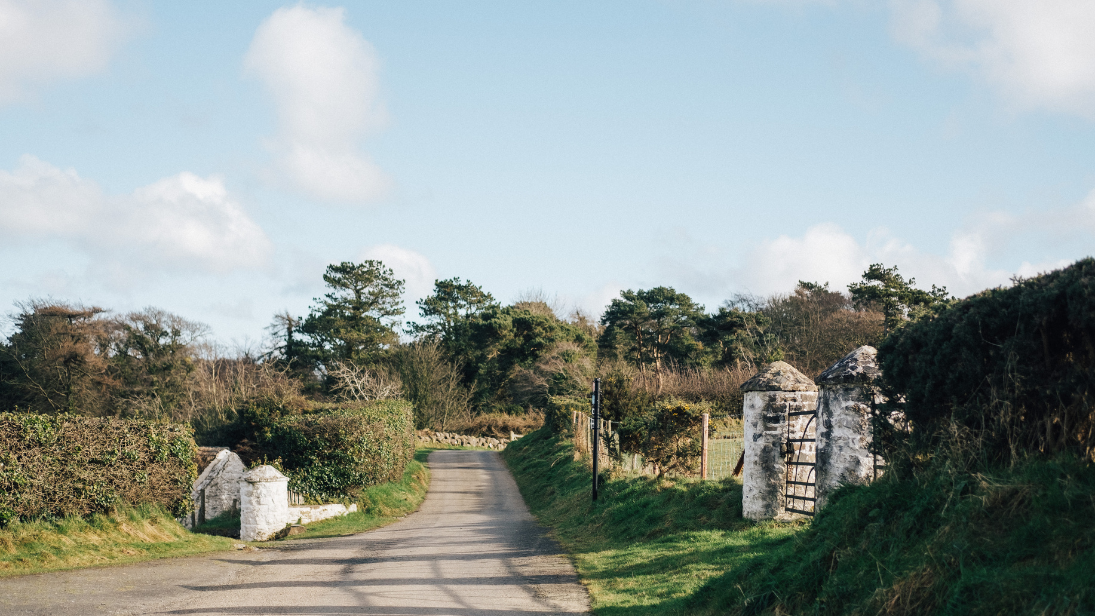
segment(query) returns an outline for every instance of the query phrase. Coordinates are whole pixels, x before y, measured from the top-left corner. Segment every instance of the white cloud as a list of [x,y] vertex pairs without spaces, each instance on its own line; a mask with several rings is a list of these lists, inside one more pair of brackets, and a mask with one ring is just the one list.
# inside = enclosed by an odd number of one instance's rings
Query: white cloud
[[1095,3],[1090,0],[891,0],[895,38],[948,67],[968,70],[1001,88],[1018,104],[1029,107],[1041,107],[1095,117]]
[[73,169],[63,170],[26,154],[14,171],[0,170],[0,235],[16,242],[63,241],[88,255],[96,272],[104,273],[119,284],[150,269],[223,273],[234,270],[261,267],[267,263],[272,249],[270,241],[261,229],[228,194],[222,180],[215,177],[203,178],[186,172],[160,180],[129,195],[115,196],[105,195],[97,184],[80,177]]
[[361,258],[378,260],[383,262],[385,266],[391,268],[397,277],[404,280],[406,284],[404,297],[409,315],[413,315],[415,301],[431,294],[437,277],[437,272],[426,256],[419,253],[390,244],[384,244],[371,247],[362,251]]
[[[989,212],[971,217],[964,226],[952,233],[947,254],[939,255],[923,251],[895,237],[884,229],[877,230],[861,242],[833,223],[812,226],[802,237],[781,236],[760,242],[746,257],[745,266],[732,271],[729,278],[738,286],[762,295],[790,292],[799,280],[830,283],[832,288],[842,289],[859,279],[869,264],[878,262],[898,266],[903,275],[916,278],[919,287],[946,286],[951,293],[960,297],[999,285],[1005,285],[1014,274],[1028,276],[1065,266],[1077,258],[1091,255],[1091,246],[1095,245],[1095,194],[1094,190],[1085,200],[1072,206],[1017,214]],[[1015,255],[1033,246],[1042,254],[1071,254],[1071,258],[1047,258],[1034,263],[1017,259]]]
[[82,77],[103,71],[126,33],[120,16],[107,0],[40,0],[33,2],[21,2],[17,0],[0,0],[0,103],[25,99],[41,86],[57,79]]
[[359,148],[360,140],[386,122],[386,114],[378,102],[378,80],[379,62],[372,46],[357,32],[344,23],[344,10],[340,8],[311,8],[299,5],[277,10],[259,26],[245,58],[245,69],[261,79],[275,100],[279,122],[279,134],[270,143],[281,170],[297,188],[314,197],[335,202],[363,202],[383,196],[389,188],[389,178]]
[[840,283],[857,279],[868,264],[869,258],[864,249],[857,241],[834,224],[822,224],[811,228],[800,238],[780,236],[773,240],[764,241],[748,256],[739,276],[751,292],[762,294],[785,292],[793,289],[798,280]]

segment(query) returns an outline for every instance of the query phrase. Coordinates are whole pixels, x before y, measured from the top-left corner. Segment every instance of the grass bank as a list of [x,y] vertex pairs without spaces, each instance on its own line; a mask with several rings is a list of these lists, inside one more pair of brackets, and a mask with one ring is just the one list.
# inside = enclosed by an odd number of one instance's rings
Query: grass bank
[[908,468],[865,487],[845,488],[821,511],[812,525],[793,540],[776,546],[763,558],[710,580],[690,602],[693,614],[875,614],[898,615],[1095,614],[1095,467],[1080,459],[1064,456],[1053,459],[1029,459],[1008,468],[980,472],[960,471],[944,460],[915,471]]
[[589,588],[596,614],[783,615],[864,615],[1095,614],[1095,466],[1076,457],[1030,458],[1009,467],[980,472],[938,455],[920,467],[897,468],[870,486],[842,488],[810,524],[749,523],[740,518],[741,486],[735,482],[704,482],[619,478],[606,480],[598,504],[589,503],[589,466],[573,460],[573,447],[541,431],[511,445],[504,455],[531,509],[573,556],[580,576]]
[[12,524],[0,530],[0,577],[103,565],[124,564],[160,558],[186,556],[231,549],[235,541],[227,538],[190,533],[159,507],[143,506],[118,510],[108,515],[94,515],[88,518],[72,517],[49,521],[36,521]]
[[604,482],[597,504],[590,503],[590,470],[584,463],[575,461],[573,446],[541,429],[509,445],[503,455],[533,513],[552,529],[567,551],[572,554],[580,577],[589,589],[595,613],[605,615],[694,614],[694,595],[708,582],[731,570],[743,569],[788,542],[805,528],[804,524],[750,523],[741,518],[741,484],[733,479],[717,482],[644,478],[613,478]]

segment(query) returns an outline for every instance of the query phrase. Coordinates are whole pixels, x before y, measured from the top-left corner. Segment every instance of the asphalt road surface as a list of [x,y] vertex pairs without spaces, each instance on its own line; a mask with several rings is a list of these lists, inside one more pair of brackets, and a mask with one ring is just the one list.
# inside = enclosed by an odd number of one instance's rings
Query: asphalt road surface
[[220,553],[204,557],[162,560],[139,564],[0,579],[0,615],[30,614],[55,616],[105,614],[250,615],[330,615],[357,614],[407,616],[567,614],[588,612],[588,596],[566,557],[530,515],[509,472],[494,451],[436,451],[428,457],[433,481],[421,510],[387,527],[350,537],[282,542],[274,549]]

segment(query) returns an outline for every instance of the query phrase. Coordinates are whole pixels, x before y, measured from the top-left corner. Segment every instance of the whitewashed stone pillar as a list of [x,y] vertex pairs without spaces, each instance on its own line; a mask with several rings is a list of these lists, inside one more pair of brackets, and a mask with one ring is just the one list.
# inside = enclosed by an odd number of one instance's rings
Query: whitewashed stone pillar
[[873,383],[881,375],[877,366],[876,349],[869,346],[861,346],[851,352],[819,376],[817,382],[820,389],[818,412],[816,479],[817,507],[823,506],[831,492],[842,484],[866,484],[875,476],[875,460],[870,451],[873,433],[870,414],[872,402],[881,402]]
[[241,541],[263,541],[271,538],[278,531],[283,529],[289,521],[289,510],[287,485],[288,479],[274,468],[264,464],[246,473],[240,483],[241,493]]
[[784,514],[786,502],[786,466],[783,448],[786,435],[788,412],[811,411],[817,408],[817,386],[807,377],[786,362],[775,362],[768,365],[741,386],[744,396],[743,418],[744,422],[743,517],[754,520],[771,519]]

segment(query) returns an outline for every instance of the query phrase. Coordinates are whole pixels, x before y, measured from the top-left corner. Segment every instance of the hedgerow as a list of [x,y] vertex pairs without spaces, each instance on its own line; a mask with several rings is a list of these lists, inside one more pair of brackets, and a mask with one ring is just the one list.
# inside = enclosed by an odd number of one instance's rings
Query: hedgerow
[[240,411],[240,418],[260,452],[290,478],[289,489],[319,500],[339,499],[353,496],[363,488],[400,479],[408,462],[413,458],[415,445],[413,406],[404,400],[388,400],[343,406],[311,404],[303,408],[287,408],[270,401],[252,403]]
[[952,421],[972,432],[991,459],[1006,460],[1026,452],[1052,453],[1069,450],[1095,457],[1095,259],[1087,258],[1063,269],[1034,278],[1017,281],[1012,287],[991,289],[957,303],[933,319],[914,323],[893,333],[879,348],[882,372],[892,400],[899,405],[916,428],[913,433],[931,435]]
[[191,485],[196,476],[195,447],[192,429],[183,425],[151,421],[12,413],[0,413],[0,526],[19,518],[25,520],[42,517],[84,516],[109,510],[120,505],[156,504],[178,517],[191,509]]

